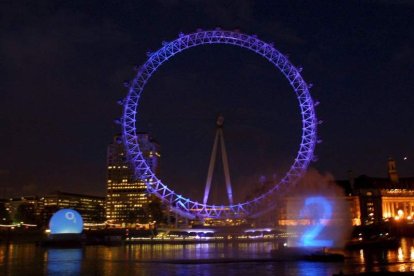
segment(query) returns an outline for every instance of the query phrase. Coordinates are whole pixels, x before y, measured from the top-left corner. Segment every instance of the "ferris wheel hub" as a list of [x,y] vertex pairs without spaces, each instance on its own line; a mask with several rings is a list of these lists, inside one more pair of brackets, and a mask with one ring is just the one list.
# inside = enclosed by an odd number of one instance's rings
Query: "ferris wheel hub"
[[217,127],[222,127],[224,123],[224,117],[220,114],[217,118],[217,119],[216,123]]

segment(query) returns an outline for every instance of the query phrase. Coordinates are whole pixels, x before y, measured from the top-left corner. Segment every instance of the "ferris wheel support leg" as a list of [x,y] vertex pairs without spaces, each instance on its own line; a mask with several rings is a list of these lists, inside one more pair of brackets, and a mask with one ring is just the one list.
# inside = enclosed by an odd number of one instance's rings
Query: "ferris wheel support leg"
[[227,153],[226,150],[224,140],[222,129],[219,129],[219,133],[221,137],[221,148],[223,163],[224,172],[226,185],[227,192],[230,205],[233,205],[233,199],[231,183],[230,176],[228,161]]
[[208,199],[211,186],[213,171],[214,170],[216,157],[219,134],[220,133],[216,132],[213,148],[210,160],[208,172],[205,189],[203,201],[203,204],[207,204]]

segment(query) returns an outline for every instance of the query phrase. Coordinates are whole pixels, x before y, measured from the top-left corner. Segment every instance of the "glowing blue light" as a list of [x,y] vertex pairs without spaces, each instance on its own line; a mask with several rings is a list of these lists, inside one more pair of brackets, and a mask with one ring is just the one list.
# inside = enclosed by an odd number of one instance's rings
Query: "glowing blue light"
[[83,220],[81,216],[77,211],[70,209],[61,209],[54,214],[51,218],[49,222],[49,226],[51,234],[77,234],[83,232]]
[[81,275],[81,268],[83,257],[83,253],[82,249],[75,249],[65,248],[63,249],[48,249],[46,254],[47,258],[47,269],[48,275],[60,275],[68,273],[72,275]]
[[[312,220],[316,220],[318,222],[315,224],[310,226],[303,234],[301,238],[301,245],[307,247],[330,247],[334,244],[332,240],[328,240],[316,239],[321,233],[325,226],[320,220],[327,220],[331,219],[332,215],[332,206],[330,202],[325,198],[321,196],[316,196],[314,197],[310,197],[305,200],[304,206],[301,212],[301,217],[308,217]],[[312,213],[311,206],[319,207],[316,213]],[[323,210],[318,210],[321,206]]]

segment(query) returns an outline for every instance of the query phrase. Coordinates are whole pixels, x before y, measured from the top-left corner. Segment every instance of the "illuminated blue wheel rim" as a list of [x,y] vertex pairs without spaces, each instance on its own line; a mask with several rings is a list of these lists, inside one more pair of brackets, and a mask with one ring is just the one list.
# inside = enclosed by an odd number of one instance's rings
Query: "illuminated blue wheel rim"
[[[263,209],[263,204],[273,205],[275,196],[290,184],[295,184],[304,173],[314,157],[313,153],[317,140],[317,122],[315,110],[315,105],[309,92],[309,87],[300,74],[300,70],[291,64],[286,57],[273,47],[272,43],[266,43],[253,36],[231,31],[216,30],[204,31],[199,30],[190,34],[180,34],[178,38],[171,42],[163,42],[163,47],[153,53],[148,53],[149,58],[143,65],[138,68],[137,74],[131,83],[127,84],[129,90],[124,102],[123,118],[121,122],[123,131],[123,139],[128,158],[134,170],[135,175],[146,183],[148,190],[170,206],[174,212],[191,219],[201,218],[239,218],[258,215]],[[227,206],[218,206],[199,203],[176,193],[161,182],[147,164],[138,144],[136,123],[138,103],[145,86],[152,75],[162,64],[177,54],[187,49],[205,44],[222,44],[233,45],[250,50],[262,56],[280,70],[289,82],[298,99],[302,121],[302,134],[300,146],[296,158],[285,176],[268,191],[249,201]]]

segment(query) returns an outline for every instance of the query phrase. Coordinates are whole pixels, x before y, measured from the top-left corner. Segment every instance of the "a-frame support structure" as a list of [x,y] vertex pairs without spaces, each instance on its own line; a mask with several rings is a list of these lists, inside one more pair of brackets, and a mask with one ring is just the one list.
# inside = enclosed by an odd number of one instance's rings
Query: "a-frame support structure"
[[220,143],[224,173],[226,186],[228,198],[230,205],[233,205],[233,197],[231,183],[229,170],[228,159],[224,141],[223,130],[224,117],[220,114],[217,119],[216,126],[216,131],[214,143],[209,165],[207,178],[206,183],[204,196],[203,200],[203,204],[207,204],[208,199],[211,186],[212,178],[215,165],[218,144],[220,139]]

